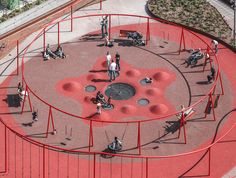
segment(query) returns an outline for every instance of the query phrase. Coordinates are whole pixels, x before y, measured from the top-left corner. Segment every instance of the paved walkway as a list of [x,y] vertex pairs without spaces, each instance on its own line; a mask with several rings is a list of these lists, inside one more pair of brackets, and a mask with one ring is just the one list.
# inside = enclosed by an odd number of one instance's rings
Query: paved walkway
[[0,35],[1,35],[13,29],[38,17],[68,2],[72,0],[49,0],[44,3],[33,8],[19,15],[4,22],[0,24]]

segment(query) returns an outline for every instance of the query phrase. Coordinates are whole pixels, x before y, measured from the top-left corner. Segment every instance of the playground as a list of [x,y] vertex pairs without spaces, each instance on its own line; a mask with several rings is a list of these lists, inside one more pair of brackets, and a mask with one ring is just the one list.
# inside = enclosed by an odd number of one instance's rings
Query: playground
[[[220,44],[217,54],[211,43],[212,39],[177,25],[147,16],[130,14],[117,14],[109,13],[80,15],[76,12],[65,18],[55,20],[36,32],[24,41],[16,40],[15,56],[13,63],[15,67],[13,71],[5,75],[5,79],[0,85],[1,98],[0,127],[1,134],[0,157],[3,161],[0,165],[0,170],[3,177],[83,177],[100,177],[104,178],[129,177],[146,178],[153,177],[221,177],[225,175],[236,165],[236,159],[234,155],[235,145],[235,77],[233,67],[236,54]],[[108,51],[114,60],[117,51],[120,55],[120,70],[116,72],[116,80],[110,81],[106,55]],[[110,96],[112,107],[102,106],[101,114],[97,113],[97,103],[94,101],[99,90],[107,101]],[[47,43],[53,52],[60,46],[67,57],[63,58],[59,57],[44,59]],[[112,42],[111,47],[105,45],[100,23],[105,15],[108,19],[107,28],[108,40]],[[117,151],[109,149],[114,137],[118,137],[122,144],[122,149]],[[127,36],[135,31],[141,34],[143,45],[135,42]],[[202,55],[193,63],[185,64],[195,53]],[[152,82],[146,82],[146,78],[151,78]],[[19,93],[19,82],[22,86]],[[207,79],[212,75],[212,81]],[[211,74],[214,68],[215,74]],[[231,177],[235,176],[230,172]]]

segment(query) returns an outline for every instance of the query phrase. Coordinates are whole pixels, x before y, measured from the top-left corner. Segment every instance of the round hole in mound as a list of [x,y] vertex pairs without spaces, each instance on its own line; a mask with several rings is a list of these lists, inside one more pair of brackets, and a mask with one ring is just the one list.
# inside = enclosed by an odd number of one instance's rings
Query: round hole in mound
[[135,88],[129,84],[125,83],[114,83],[110,85],[109,85],[106,90],[105,93],[107,97],[111,97],[113,101],[114,100],[127,100],[134,96],[136,92]]
[[139,74],[141,74],[139,70],[134,69],[130,69],[132,70],[128,70],[126,73],[126,76],[131,77],[137,77],[141,75]]
[[149,100],[145,98],[142,98],[138,100],[138,104],[142,106],[145,106],[149,104],[151,102]]
[[145,78],[141,80],[140,79],[140,84],[144,86],[146,85],[150,85],[152,83],[147,83],[145,79]]
[[160,71],[162,72],[158,72],[153,75],[154,80],[159,81],[168,80],[170,78],[170,74],[166,72]]
[[96,91],[96,86],[92,85],[88,85],[85,87],[85,91],[88,92],[92,92]]
[[136,112],[137,108],[135,106],[129,105],[124,105],[126,106],[122,106],[120,110],[121,110],[122,113],[127,114],[134,114]]
[[68,82],[64,84],[63,84],[62,88],[64,88],[62,89],[69,92],[73,92],[78,91],[81,89],[81,84],[77,82]]
[[151,113],[156,114],[164,114],[168,111],[168,107],[166,105],[162,104],[155,104],[157,105],[152,105],[149,109]]

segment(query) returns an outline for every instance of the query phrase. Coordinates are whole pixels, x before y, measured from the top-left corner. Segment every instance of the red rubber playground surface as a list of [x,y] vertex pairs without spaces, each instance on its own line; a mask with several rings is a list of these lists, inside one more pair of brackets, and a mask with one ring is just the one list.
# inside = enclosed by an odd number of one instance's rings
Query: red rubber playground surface
[[[66,29],[70,20],[64,20],[54,24],[49,24],[29,45],[17,59],[22,63],[19,69],[10,74],[0,86],[1,98],[0,127],[1,135],[0,156],[1,160],[0,169],[2,177],[48,177],[81,177],[122,178],[193,177],[234,177],[232,169],[236,166],[235,145],[235,93],[236,89],[234,64],[236,54],[220,44],[219,52],[216,56],[210,46],[211,39],[178,26],[167,24],[144,16],[121,15],[111,14],[109,18],[109,34],[114,43],[112,48],[103,46],[104,41],[97,26],[92,26],[93,20],[97,22],[101,15],[96,15],[75,17],[71,20],[77,23],[85,23],[86,18],[92,20],[86,25],[91,25],[90,31],[85,34],[75,34],[80,30],[74,27],[71,33]],[[98,90],[105,94],[112,84],[126,84],[130,86],[124,90],[117,88],[116,95],[124,93],[131,96],[125,100],[112,99],[113,109],[103,109],[101,115],[96,115],[96,105],[92,101]],[[106,56],[108,50],[113,58],[117,50],[121,56],[121,69],[120,74],[115,81],[109,82],[109,77],[107,73]],[[51,59],[47,61],[43,61],[41,53],[47,43],[51,43],[52,38],[58,43],[50,46],[54,51],[59,43],[67,55],[66,59]],[[199,49],[210,53],[211,59],[207,61],[203,58],[193,67],[187,67],[183,62],[190,54],[189,49]],[[135,30],[142,33],[147,46],[133,46],[128,39],[120,36],[120,30]],[[28,94],[18,107],[10,107],[10,98],[17,93],[17,84],[21,80]],[[115,154],[107,152],[107,146],[116,135],[123,141],[123,150]],[[194,113],[189,117],[182,117],[179,121],[175,114],[181,113],[180,108],[182,104],[186,107],[193,107]],[[206,79],[212,65],[217,71],[215,82],[207,84]],[[39,121],[33,123],[31,113],[32,109],[37,110]],[[152,77],[154,83],[147,85],[142,82],[145,77]],[[74,35],[73,40],[66,40],[67,35]],[[55,128],[57,134],[51,134]],[[13,75],[18,71],[20,75]],[[145,102],[140,104],[140,100]]]

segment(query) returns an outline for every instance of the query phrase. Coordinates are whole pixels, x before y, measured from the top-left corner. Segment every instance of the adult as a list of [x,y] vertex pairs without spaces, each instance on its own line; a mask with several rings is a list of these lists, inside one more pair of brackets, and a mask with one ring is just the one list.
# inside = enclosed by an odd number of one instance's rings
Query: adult
[[66,56],[62,49],[63,48],[59,45],[57,48],[57,51],[56,49],[55,54],[59,57],[63,59],[64,58],[66,58]]
[[49,44],[47,44],[46,51],[45,50],[46,54],[47,55],[48,55],[54,59],[56,59],[57,55],[51,50]]
[[111,53],[110,55],[109,51],[107,51],[106,58],[107,66],[107,70],[109,70],[109,67],[111,63]]
[[110,79],[110,83],[113,79],[114,81],[116,77],[116,70],[117,66],[115,62],[112,60],[112,63],[110,64],[109,71]]
[[213,42],[211,42],[215,51],[215,54],[217,54],[218,50],[218,41],[214,40],[211,41]]
[[117,51],[115,57],[116,60],[117,70],[120,71],[120,55]]
[[104,36],[108,34],[107,30],[108,32],[107,28],[108,24],[108,18],[107,20],[108,16],[108,15],[104,16],[103,15],[102,21],[100,23],[101,26],[102,38],[106,37]]

